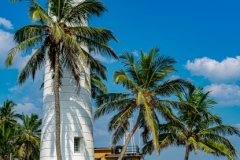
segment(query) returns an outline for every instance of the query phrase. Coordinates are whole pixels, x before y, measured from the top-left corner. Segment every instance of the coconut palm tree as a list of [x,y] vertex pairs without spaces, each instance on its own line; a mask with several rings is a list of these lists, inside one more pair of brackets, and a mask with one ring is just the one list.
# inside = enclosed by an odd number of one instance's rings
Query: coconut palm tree
[[19,127],[20,126],[16,124],[18,123],[14,123],[14,125],[7,125],[4,123],[0,123],[0,160],[6,160],[10,159],[10,154],[13,157],[17,156],[17,151],[18,145],[16,143]]
[[34,114],[31,114],[30,116],[22,114],[20,117],[21,121],[22,119],[22,124],[20,128],[21,133],[18,137],[18,139],[17,143],[19,144],[20,148],[18,152],[20,157],[21,157],[27,160],[39,159],[40,147],[40,140],[41,130],[40,128],[42,121],[43,120],[39,119],[38,115]]
[[[187,108],[182,108],[178,113],[178,117],[180,121],[184,124],[184,126],[172,123],[168,121],[167,123],[159,125],[159,140],[160,150],[161,150],[170,146],[183,146],[186,148],[184,160],[189,160],[189,153],[194,150],[195,154],[200,150],[207,153],[210,153],[216,156],[224,156],[231,160],[237,157],[237,152],[235,148],[229,140],[225,136],[231,135],[235,135],[240,136],[239,130],[235,127],[228,125],[222,124],[222,120],[217,116],[211,113],[210,110],[216,102],[209,98],[209,91],[205,93],[203,91],[203,87],[197,88],[191,88],[186,92],[182,94],[178,93],[178,97],[181,102],[188,102],[197,109],[197,113]],[[143,148],[143,154],[149,153],[151,154],[154,150],[153,141],[149,141]]]
[[90,27],[86,26],[86,23],[91,16],[100,16],[106,9],[102,2],[95,0],[87,0],[79,2],[72,0],[64,1],[66,0],[48,0],[48,12],[34,0],[30,0],[29,3],[29,12],[30,18],[34,23],[31,25],[25,26],[18,30],[14,35],[14,39],[17,44],[14,48],[11,49],[5,62],[6,66],[8,67],[12,65],[14,57],[19,53],[28,51],[35,47],[38,47],[20,73],[18,80],[21,86],[29,76],[35,77],[36,70],[40,69],[45,63],[45,59],[49,60],[50,66],[54,74],[54,87],[56,124],[56,151],[58,160],[61,160],[60,139],[60,112],[59,93],[59,89],[61,82],[61,76],[64,68],[70,69],[78,88],[80,87],[80,78],[79,76],[81,72],[84,74],[86,87],[87,85],[90,90],[89,80],[85,71],[84,64],[86,64],[91,57],[85,46],[93,46],[99,53],[111,56],[115,58],[118,58],[114,51],[107,45],[108,41],[113,40],[117,41],[110,30],[99,28]]
[[142,127],[150,131],[154,142],[154,147],[157,151],[159,149],[158,136],[158,126],[159,122],[158,115],[162,116],[166,119],[170,119],[176,123],[179,123],[171,111],[171,107],[176,108],[181,108],[182,104],[168,100],[164,100],[164,98],[172,96],[176,91],[182,91],[186,87],[191,86],[188,81],[182,79],[168,80],[170,74],[175,71],[173,66],[176,61],[172,58],[167,56],[162,56],[158,54],[159,50],[158,48],[152,48],[148,54],[142,51],[139,59],[135,61],[133,53],[124,52],[120,57],[125,68],[114,72],[114,82],[121,85],[130,92],[126,93],[110,93],[101,95],[96,98],[96,104],[99,106],[95,113],[94,118],[96,119],[111,112],[116,113],[109,123],[109,131],[114,131],[113,136],[113,144],[115,144],[121,139],[128,128],[129,124],[128,119],[133,116],[133,112],[137,114],[137,119],[132,129],[128,135],[121,153],[118,159],[122,160],[124,154],[127,148],[129,142],[132,136],[138,127]]
[[19,118],[19,114],[18,114],[13,110],[15,106],[16,107],[17,106],[14,102],[10,100],[6,100],[6,102],[5,100],[2,107],[0,107],[0,123],[7,125],[10,125],[16,123],[16,119]]
[[10,154],[15,154],[17,149],[17,145],[14,145],[16,141],[16,137],[19,126],[16,120],[18,119],[20,115],[15,112],[17,111],[14,111],[14,107],[16,107],[16,105],[13,101],[9,100],[4,101],[2,108],[1,106],[0,109],[0,159],[9,159]]

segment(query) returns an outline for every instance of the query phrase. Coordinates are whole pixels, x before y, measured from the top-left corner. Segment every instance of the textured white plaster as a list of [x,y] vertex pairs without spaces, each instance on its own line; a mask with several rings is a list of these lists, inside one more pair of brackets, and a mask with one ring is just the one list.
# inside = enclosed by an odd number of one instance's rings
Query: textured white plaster
[[[73,116],[73,118],[69,118],[65,116],[63,116],[65,117],[61,116],[62,122],[61,120],[61,124],[69,124],[71,123],[76,124],[74,123],[79,124],[79,122],[83,125],[87,125],[91,126],[92,124],[92,120],[88,117],[81,117]],[[49,115],[49,116],[44,114],[43,120],[42,122],[42,126],[49,125],[55,125],[55,116],[53,116]]]

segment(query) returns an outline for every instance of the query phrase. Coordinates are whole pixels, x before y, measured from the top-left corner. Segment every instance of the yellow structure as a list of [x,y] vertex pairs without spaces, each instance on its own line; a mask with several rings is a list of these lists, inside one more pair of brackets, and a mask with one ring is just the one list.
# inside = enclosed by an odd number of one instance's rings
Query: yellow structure
[[[120,149],[118,145],[118,148],[114,147],[116,148],[94,148],[94,156],[95,160],[117,160],[119,156],[120,151],[121,153],[121,147]],[[134,150],[130,152],[129,151],[127,152],[126,150],[126,154],[124,156],[123,160],[140,160],[142,158],[142,154],[140,154],[138,150]]]

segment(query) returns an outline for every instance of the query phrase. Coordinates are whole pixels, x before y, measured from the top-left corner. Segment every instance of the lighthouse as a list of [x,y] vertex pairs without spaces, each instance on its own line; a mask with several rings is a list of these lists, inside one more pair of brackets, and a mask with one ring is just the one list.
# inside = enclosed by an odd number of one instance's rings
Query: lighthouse
[[[63,68],[63,74],[62,83],[60,87],[60,115],[61,129],[60,138],[61,148],[62,160],[94,160],[94,153],[92,127],[92,112],[91,97],[91,93],[88,87],[86,86],[85,81],[84,73],[80,73],[80,82],[81,88],[78,93],[74,79],[71,74],[70,70]],[[44,76],[43,106],[43,111],[41,137],[40,160],[57,160],[55,134],[55,108],[53,87],[54,81],[54,76],[49,64],[48,59],[46,62]],[[89,66],[85,63],[84,67],[88,80],[90,80],[90,71]]]

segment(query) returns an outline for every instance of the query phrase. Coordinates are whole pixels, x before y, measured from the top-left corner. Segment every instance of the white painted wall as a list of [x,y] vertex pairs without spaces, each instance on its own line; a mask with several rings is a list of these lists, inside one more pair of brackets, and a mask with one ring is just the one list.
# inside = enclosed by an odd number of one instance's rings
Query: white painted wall
[[[63,160],[93,160],[94,158],[93,136],[92,133],[92,113],[91,98],[90,91],[86,87],[84,81],[84,76],[81,77],[81,87],[80,92],[77,96],[76,91],[75,83],[71,76],[69,71],[65,70],[63,74],[62,87],[61,85],[60,94],[61,128],[61,147]],[[40,160],[57,160],[55,142],[55,119],[53,86],[52,71],[50,71],[49,63],[47,61],[45,69],[44,83],[43,104],[43,115],[42,130],[41,141]],[[74,153],[74,137],[82,137],[80,153]],[[85,67],[86,73],[90,76],[88,67]]]

